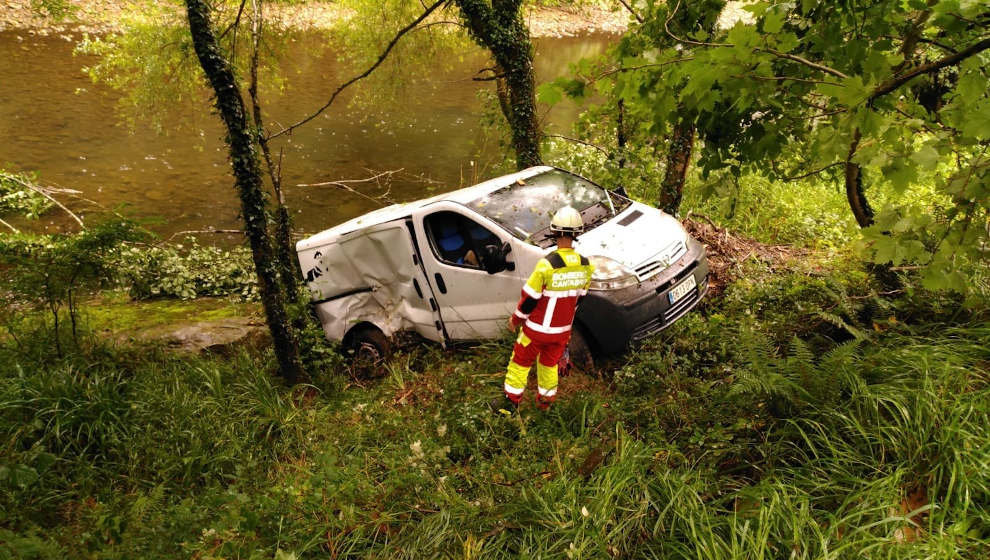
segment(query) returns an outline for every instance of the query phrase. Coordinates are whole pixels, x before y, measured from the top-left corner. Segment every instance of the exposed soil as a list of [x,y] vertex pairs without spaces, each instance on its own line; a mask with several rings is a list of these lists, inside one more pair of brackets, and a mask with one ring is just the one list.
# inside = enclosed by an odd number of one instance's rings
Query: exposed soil
[[709,291],[710,297],[718,297],[723,293],[727,285],[738,277],[739,264],[751,258],[760,260],[772,267],[784,267],[791,261],[809,255],[808,250],[788,245],[767,245],[755,240],[735,235],[724,228],[720,228],[705,216],[690,213],[682,222],[687,231],[706,246],[708,252],[707,256],[710,269]]
[[[72,7],[71,13],[61,20],[41,15],[31,7],[32,0],[0,0],[0,31],[11,29],[21,29],[40,35],[63,33],[69,30],[93,33],[105,33],[119,30],[124,13],[136,6],[144,4],[149,0],[68,0]],[[585,35],[592,33],[620,33],[625,30],[629,18],[626,12],[598,7],[588,6],[579,8],[537,8],[530,10],[526,17],[533,37],[563,37]],[[351,14],[333,2],[313,2],[302,5],[275,8],[274,18],[287,27],[298,29],[329,29],[347,22]],[[177,19],[182,16],[176,12]]]

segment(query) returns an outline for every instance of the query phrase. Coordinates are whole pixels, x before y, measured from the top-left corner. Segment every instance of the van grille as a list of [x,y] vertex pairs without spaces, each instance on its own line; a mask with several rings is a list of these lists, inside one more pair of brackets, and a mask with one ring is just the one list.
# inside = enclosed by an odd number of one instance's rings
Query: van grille
[[684,254],[687,249],[686,245],[680,241],[675,241],[665,247],[658,253],[646,261],[646,262],[635,269],[635,273],[640,281],[645,280],[664,270]]
[[653,318],[636,328],[631,335],[632,341],[639,341],[661,330],[675,321],[683,315],[697,303],[707,280],[707,277],[701,284],[686,295],[682,299],[666,310],[659,316]]

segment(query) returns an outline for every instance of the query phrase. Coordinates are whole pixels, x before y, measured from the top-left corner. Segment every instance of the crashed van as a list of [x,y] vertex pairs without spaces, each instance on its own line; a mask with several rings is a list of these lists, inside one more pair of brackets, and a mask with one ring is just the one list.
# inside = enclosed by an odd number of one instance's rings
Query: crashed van
[[329,339],[340,341],[349,354],[375,358],[386,355],[395,336],[411,333],[442,344],[503,336],[519,298],[521,288],[538,260],[556,247],[549,229],[552,213],[566,204],[580,211],[586,228],[574,245],[595,267],[589,291],[578,309],[571,341],[571,358],[614,354],[668,326],[695,307],[708,291],[708,268],[705,249],[671,216],[559,168],[539,166],[483,182],[477,185],[409,203],[388,206],[353,219],[298,242],[296,248],[315,311]]

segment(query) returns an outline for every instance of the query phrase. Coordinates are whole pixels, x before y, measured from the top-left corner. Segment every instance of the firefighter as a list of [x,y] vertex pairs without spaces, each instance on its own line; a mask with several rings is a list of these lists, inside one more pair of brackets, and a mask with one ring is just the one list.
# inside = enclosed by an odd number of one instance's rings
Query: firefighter
[[507,369],[504,385],[505,398],[499,397],[493,404],[496,411],[511,412],[521,401],[531,366],[537,361],[538,391],[535,402],[543,410],[548,409],[556,396],[558,381],[558,364],[567,347],[577,306],[581,298],[586,295],[594,267],[572,248],[575,238],[584,229],[580,213],[571,206],[566,206],[554,213],[549,228],[557,243],[557,249],[540,260],[522,290],[522,296],[513,315],[509,319],[510,330],[514,332],[521,325]]

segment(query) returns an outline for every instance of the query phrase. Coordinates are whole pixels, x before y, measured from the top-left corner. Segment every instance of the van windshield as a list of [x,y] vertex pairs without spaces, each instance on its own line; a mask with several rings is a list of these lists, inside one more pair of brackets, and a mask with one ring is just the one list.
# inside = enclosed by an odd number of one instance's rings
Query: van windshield
[[629,200],[575,175],[559,170],[551,170],[522,180],[468,203],[469,207],[501,225],[516,236],[545,248],[555,244],[549,232],[550,221],[554,213],[563,206],[570,205],[581,213],[586,229],[590,229],[620,213],[631,204]]

